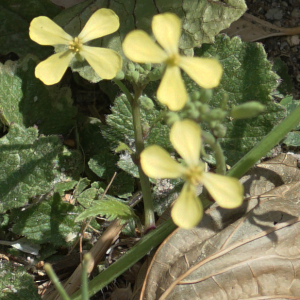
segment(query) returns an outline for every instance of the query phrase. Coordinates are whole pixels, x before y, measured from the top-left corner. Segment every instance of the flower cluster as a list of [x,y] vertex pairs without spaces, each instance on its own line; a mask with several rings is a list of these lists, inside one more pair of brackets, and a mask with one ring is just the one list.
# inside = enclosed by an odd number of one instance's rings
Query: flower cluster
[[87,46],[86,43],[93,40],[115,32],[119,27],[119,18],[112,10],[103,8],[96,11],[90,18],[78,36],[74,38],[67,33],[60,27],[50,19],[48,17],[42,16],[33,19],[30,25],[29,34],[31,39],[41,45],[52,45],[50,46],[62,45],[66,45],[66,50],[55,54],[51,56],[37,65],[35,72],[36,77],[40,79],[45,85],[51,85],[59,82],[69,65],[72,59],[75,58],[80,61],[86,60],[102,79],[113,79],[122,67],[122,58],[117,52],[109,49]]
[[134,30],[127,35],[123,43],[123,50],[125,55],[134,62],[143,63],[165,63],[166,67],[165,72],[157,92],[157,97],[160,102],[168,106],[169,110],[177,111],[183,108],[188,98],[185,86],[181,76],[180,68],[184,70],[197,84],[204,88],[213,88],[218,86],[223,72],[220,64],[216,59],[193,57],[186,57],[179,54],[178,46],[181,33],[181,20],[175,15],[171,13],[166,13],[153,16],[152,27],[153,34],[162,48],[155,43],[148,34],[141,30]]
[[196,191],[196,187],[199,183],[203,184],[210,194],[221,207],[228,208],[235,208],[241,205],[243,198],[243,188],[237,179],[212,173],[205,172],[204,163],[200,160],[201,142],[201,130],[197,123],[187,119],[186,120],[178,121],[174,123],[170,131],[170,141],[176,150],[184,160],[187,166],[181,164],[172,159],[166,150],[156,145],[148,146],[141,154],[141,164],[144,171],[147,176],[158,179],[167,178],[183,178],[185,181],[183,188],[172,209],[171,215],[174,223],[183,228],[188,229],[192,228],[198,224],[202,217],[203,213],[203,209],[200,200],[197,196]]

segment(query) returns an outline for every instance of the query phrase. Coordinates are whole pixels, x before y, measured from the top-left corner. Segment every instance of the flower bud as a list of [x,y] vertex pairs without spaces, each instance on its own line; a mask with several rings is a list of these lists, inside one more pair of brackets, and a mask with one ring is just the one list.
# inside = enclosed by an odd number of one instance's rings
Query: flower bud
[[228,113],[219,108],[215,108],[217,109],[212,109],[209,113],[209,118],[212,120],[217,120],[222,121],[225,117],[227,114]]
[[115,79],[119,80],[123,80],[125,76],[124,72],[121,70],[116,74]]
[[131,71],[135,71],[135,66],[132,62],[128,62],[128,66],[127,64],[128,68],[128,70]]
[[223,124],[217,124],[213,130],[213,133],[215,137],[221,138],[225,137],[227,129]]
[[150,97],[144,96],[142,96],[139,98],[141,107],[146,110],[150,110],[154,108],[154,104],[152,100],[153,99],[148,98]]
[[213,90],[209,89],[202,89],[201,92],[200,99],[199,99],[202,103],[206,103],[210,101],[212,97],[213,93]]
[[150,81],[155,81],[161,79],[161,78],[163,74],[163,69],[160,67],[155,67],[154,69],[149,72],[148,77]]
[[144,70],[149,71],[150,71],[152,67],[151,63],[147,63],[145,64],[144,65]]
[[139,78],[139,72],[138,71],[135,71],[131,72],[131,78],[136,84],[138,82]]
[[245,119],[255,117],[261,113],[265,108],[265,106],[260,103],[256,101],[252,101],[245,103],[235,107],[233,107],[230,113],[230,116],[235,119]]

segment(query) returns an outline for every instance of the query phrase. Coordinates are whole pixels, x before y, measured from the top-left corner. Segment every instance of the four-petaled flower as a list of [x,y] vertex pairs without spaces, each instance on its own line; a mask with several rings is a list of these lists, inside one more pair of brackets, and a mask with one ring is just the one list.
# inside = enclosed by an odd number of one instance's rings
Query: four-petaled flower
[[123,43],[123,53],[131,60],[138,63],[166,63],[166,69],[157,92],[157,97],[159,101],[168,106],[169,110],[177,111],[183,108],[188,98],[186,89],[180,73],[180,68],[184,70],[197,84],[204,88],[213,88],[218,86],[223,72],[220,64],[216,59],[193,57],[185,57],[179,54],[178,46],[181,33],[181,20],[175,15],[171,13],[166,13],[153,16],[152,27],[153,33],[157,41],[162,47],[161,49],[151,38],[148,34],[141,30],[134,30],[127,35]]
[[31,39],[41,45],[52,45],[50,46],[62,45],[66,45],[66,50],[55,54],[38,64],[35,70],[35,76],[48,85],[51,85],[59,82],[69,65],[69,64],[74,57],[80,61],[86,60],[102,79],[113,79],[122,67],[122,58],[118,53],[110,49],[96,47],[86,46],[85,43],[98,38],[105,36],[114,32],[119,29],[119,18],[112,10],[103,8],[96,11],[90,18],[78,36],[74,38],[67,33],[60,27],[50,19],[48,17],[42,16],[33,19],[30,25],[29,34]]
[[203,210],[201,202],[196,193],[196,186],[202,182],[210,194],[221,207],[228,208],[235,208],[241,205],[243,198],[243,187],[237,179],[216,174],[210,173],[204,171],[204,163],[200,160],[201,142],[201,131],[199,126],[193,121],[187,119],[180,121],[176,121],[173,125],[170,131],[170,141],[176,150],[184,160],[187,166],[181,164],[172,159],[166,150],[156,145],[148,146],[141,154],[141,166],[146,175],[153,178],[175,178],[182,177],[185,181],[183,188],[172,209],[171,214],[174,223],[183,228],[189,229],[197,225],[201,219],[203,214]]

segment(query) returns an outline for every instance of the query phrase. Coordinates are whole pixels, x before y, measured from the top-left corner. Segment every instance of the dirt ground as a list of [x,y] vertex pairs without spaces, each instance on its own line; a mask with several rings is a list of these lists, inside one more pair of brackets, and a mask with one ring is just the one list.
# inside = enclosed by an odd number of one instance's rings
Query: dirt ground
[[[300,26],[300,0],[288,0],[284,1],[280,0],[245,0],[248,7],[248,13],[280,27],[287,27],[291,28]],[[278,37],[271,37],[260,41],[264,46],[270,60],[274,60],[275,58],[279,58],[287,64],[289,74],[292,78],[293,88],[292,92],[295,100],[299,100],[300,96],[300,43],[299,36],[282,36]]]

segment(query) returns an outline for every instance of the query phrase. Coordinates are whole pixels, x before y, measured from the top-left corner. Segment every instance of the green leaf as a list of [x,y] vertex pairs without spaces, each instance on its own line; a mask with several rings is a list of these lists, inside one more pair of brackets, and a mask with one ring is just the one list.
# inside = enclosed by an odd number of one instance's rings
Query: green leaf
[[298,131],[294,132],[289,132],[283,142],[285,144],[288,146],[299,147],[300,145],[300,132]]
[[80,140],[80,144],[84,152],[85,157],[87,161],[92,157],[100,153],[98,152],[100,151],[107,151],[105,150],[106,148],[108,152],[109,150],[109,145],[102,135],[101,130],[102,125],[100,120],[95,118],[87,117],[83,122],[83,124],[79,132]]
[[12,263],[13,262],[3,260],[1,263],[0,274],[1,281],[0,286],[0,298],[4,300],[29,300],[27,299],[35,300],[39,300],[41,299],[39,295],[34,281],[33,276],[29,275],[25,267]]
[[59,194],[55,193],[50,199],[47,199],[27,209],[20,211],[18,208],[11,213],[11,219],[17,223],[13,226],[12,231],[16,234],[25,236],[32,241],[39,244],[48,243],[58,247],[67,245],[67,236],[71,233],[77,234],[80,230],[80,224],[74,222],[76,216],[81,210],[77,207],[63,202]]
[[[133,124],[131,107],[127,98],[123,93],[122,95],[116,98],[112,109],[112,113],[107,118],[107,126],[103,126],[102,131],[103,136],[110,142],[113,150],[118,147],[120,142],[128,145],[130,149],[135,150]],[[141,121],[144,139],[145,139],[145,145],[155,144],[159,145],[168,150],[174,149],[173,148],[169,140],[169,127],[163,123],[163,121],[160,115],[160,110],[156,109],[148,110],[141,108]]]
[[[243,43],[240,38],[236,37],[232,39],[223,35],[217,37],[214,45],[203,45],[201,49],[195,49],[196,56],[213,57],[218,57],[223,66],[224,72],[220,85],[215,90],[213,98],[208,105],[215,107],[219,107],[224,97],[228,96],[228,108],[250,101],[258,101],[267,107],[262,114],[255,118],[244,120],[227,120],[225,123],[228,129],[226,137],[220,140],[227,159],[227,162],[230,166],[236,162],[268,133],[272,130],[275,125],[279,123],[281,119],[285,117],[285,110],[281,105],[274,103],[270,93],[278,87],[279,77],[272,70],[272,66],[268,60],[262,44],[258,43]],[[186,84],[189,92],[199,90],[198,86],[192,80],[185,76]]]
[[[152,17],[159,13],[172,12],[178,15],[182,21],[182,35],[180,41],[180,48],[191,52],[194,47],[199,46],[203,43],[210,43],[214,41],[214,36],[224,29],[229,27],[229,25],[243,15],[247,7],[243,0],[228,0],[225,4],[220,1],[198,0],[200,1],[188,0],[160,0],[156,1],[150,0],[123,0],[115,1],[97,0],[95,1],[86,1],[78,6],[62,11],[54,20],[70,34],[73,36],[77,36],[91,15],[96,9],[104,7],[112,9],[120,18],[120,27],[119,31],[110,35],[91,42],[93,46],[110,48],[115,50],[122,54],[122,43],[127,33],[134,29],[142,29],[152,35],[151,25]],[[75,71],[79,72],[81,76],[92,82],[98,82],[100,79],[86,62],[80,63],[76,61],[71,63],[71,68]],[[127,66],[124,62],[124,71]]]
[[[296,147],[300,146],[300,132],[296,130],[300,130],[300,121],[299,124],[292,130],[294,131],[289,132],[286,137],[282,142],[288,146],[291,146]],[[287,96],[289,97],[285,97],[280,103],[282,105],[286,108],[287,114],[288,115],[290,115],[300,103],[300,101],[298,100],[293,100],[293,97],[291,96]]]
[[71,92],[70,88],[58,88],[57,86],[49,87],[45,86],[41,81],[35,78],[34,71],[36,64],[36,58],[32,56],[28,56],[17,63],[8,61],[4,65],[0,64],[0,116],[3,123],[8,126],[12,123],[17,123],[25,127],[38,126],[40,133],[47,134],[61,134],[68,135],[74,126],[74,118],[77,113],[77,108],[73,106],[73,101],[71,98]]
[[[112,150],[117,149],[121,142],[125,144],[135,153],[135,148],[132,113],[131,107],[127,98],[123,93],[122,95],[116,98],[112,109],[112,113],[107,118],[107,125],[102,127],[102,134],[110,143]],[[152,110],[148,110],[141,108],[141,121],[143,133],[145,140],[145,146],[153,144],[156,144],[161,146],[167,150],[171,151],[173,148],[169,140],[169,127],[163,123],[163,121],[160,115],[160,110],[153,108]],[[118,166],[134,177],[138,177],[138,170],[136,166],[133,162],[126,150],[125,154],[122,154],[119,163],[118,161]]]
[[273,62],[273,71],[275,72],[281,77],[282,81],[278,87],[278,91],[283,95],[290,94],[293,92],[293,84],[292,79],[288,72],[288,67],[285,62],[281,60],[281,58],[277,57],[279,58],[275,58]]
[[[293,97],[291,96],[289,96],[285,98],[279,103],[282,105],[286,108],[287,115],[290,115],[300,103],[300,101],[298,100],[293,100]],[[300,121],[299,119],[299,124],[293,129],[295,130],[300,130]]]
[[0,159],[0,213],[4,213],[6,210],[23,206],[28,202],[30,198],[48,193],[55,183],[67,181],[78,178],[81,171],[80,156],[79,152],[67,150],[62,144],[60,138],[56,136],[42,137],[38,137],[38,132],[36,128],[24,129],[16,124],[12,124],[7,135],[0,139],[0,150],[1,154]]
[[1,22],[0,33],[0,54],[7,54],[14,51],[18,56],[22,56],[28,53],[34,53],[40,58],[44,58],[53,53],[53,47],[42,47],[34,42],[29,37],[29,26],[32,19],[38,16],[47,16],[52,18],[59,13],[62,9],[47,0],[16,0],[10,1],[4,0],[0,0],[0,18]]
[[77,222],[84,220],[90,217],[94,217],[98,215],[102,216],[106,216],[109,221],[115,220],[114,219],[118,218],[124,223],[132,219],[136,220],[138,218],[135,214],[133,209],[126,204],[126,202],[123,202],[113,197],[109,196],[105,196],[103,200],[94,201],[89,209],[87,209],[76,218]]
[[118,172],[114,179],[109,189],[109,193],[118,196],[122,198],[126,198],[130,196],[134,189],[134,179],[130,176],[124,172],[119,170],[117,166],[118,156],[111,153],[102,149],[98,155],[92,157],[88,163],[91,170],[101,178],[106,179],[107,185],[113,177],[115,172]]

